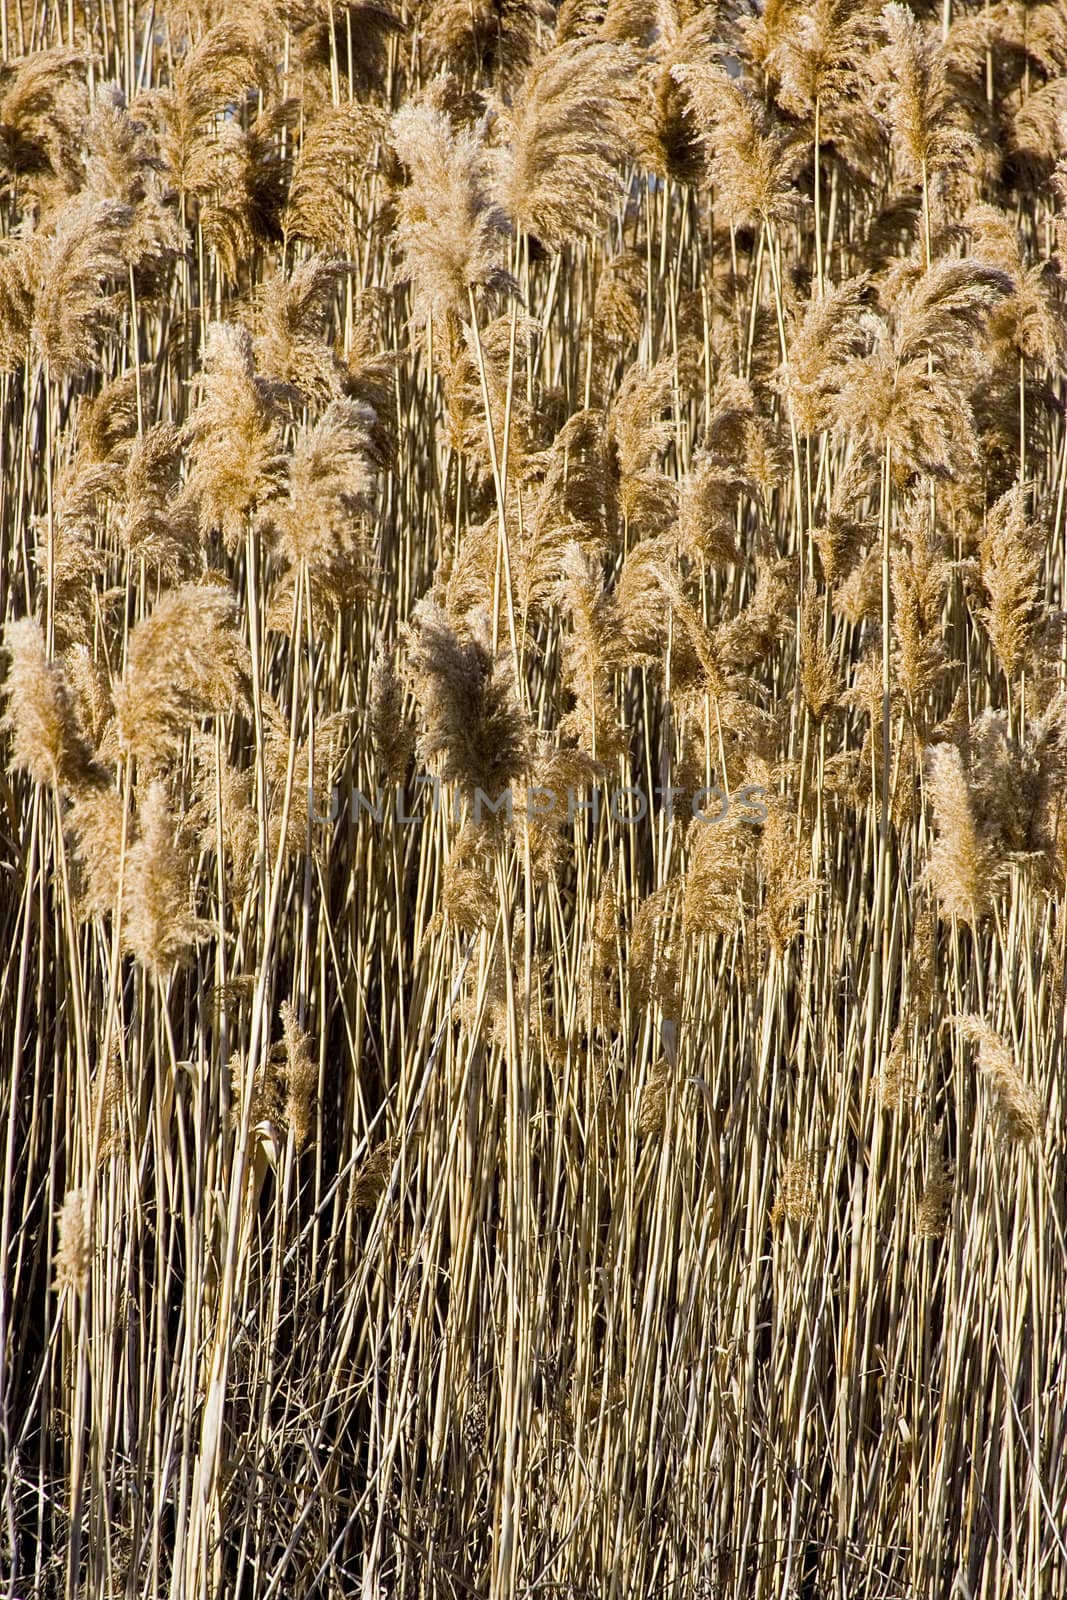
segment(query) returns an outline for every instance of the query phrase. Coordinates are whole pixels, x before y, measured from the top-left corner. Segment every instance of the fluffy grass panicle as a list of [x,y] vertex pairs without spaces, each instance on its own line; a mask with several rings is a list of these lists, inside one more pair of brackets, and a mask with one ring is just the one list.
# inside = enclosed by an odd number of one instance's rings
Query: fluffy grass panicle
[[625,50],[609,43],[584,38],[564,41],[535,60],[503,115],[503,142],[499,152],[496,190],[501,206],[519,230],[554,248],[600,228],[618,191],[621,163],[626,154],[630,105],[634,95],[634,63]]
[[187,583],[165,593],[151,613],[137,624],[130,636],[126,670],[115,694],[117,735],[120,749],[146,766],[159,766],[179,751],[186,734],[206,716],[231,714],[243,708],[247,698],[248,667],[245,649],[236,628],[237,614],[232,592],[220,584]]
[[971,1014],[958,1017],[957,1022],[961,1035],[975,1046],[979,1070],[988,1084],[1001,1137],[1007,1145],[1029,1146],[1039,1141],[1044,1127],[1044,1109],[1036,1089],[1025,1078],[1012,1051],[998,1032],[979,1016]]
[[425,762],[438,762],[442,782],[457,785],[473,800],[476,790],[494,801],[524,774],[529,761],[528,726],[520,708],[515,704],[513,684],[504,658],[494,656],[482,620],[476,617],[462,632],[455,629],[439,606],[427,598],[415,607],[406,660],[421,711],[422,726],[418,742],[420,757]]
[[192,910],[194,887],[193,861],[180,834],[180,819],[173,808],[164,783],[154,779],[139,798],[136,835],[129,848],[126,865],[123,934],[125,947],[147,971],[165,978],[176,965],[190,958],[197,942],[207,935],[208,927]]
[[278,396],[255,371],[252,336],[247,328],[233,323],[216,323],[208,332],[202,376],[202,395],[187,424],[192,457],[185,490],[198,509],[202,536],[219,531],[228,550],[233,551],[248,532],[252,514],[276,493],[283,466],[279,429]]
[[1,726],[11,734],[10,768],[26,771],[34,782],[57,785],[70,793],[91,786],[100,775],[78,716],[75,701],[62,665],[48,657],[43,630],[33,619],[8,622],[4,634],[4,649],[10,661],[4,681],[7,706]]
[[398,196],[396,238],[400,276],[412,283],[414,321],[423,328],[429,319],[468,316],[468,297],[475,287],[503,282],[502,219],[489,198],[488,161],[482,129],[456,127],[446,112],[428,103],[404,107],[394,119],[391,131],[392,145],[409,178]]
[[86,1192],[81,1188],[69,1190],[65,1196],[57,1218],[58,1241],[55,1259],[55,1282],[58,1290],[69,1289],[79,1295],[87,1289],[92,1262],[91,1220]]
[[927,872],[943,916],[976,924],[991,912],[1001,876],[1001,865],[994,843],[983,834],[977,819],[967,772],[960,749],[954,745],[935,745],[927,758],[929,791],[937,831],[929,852]]

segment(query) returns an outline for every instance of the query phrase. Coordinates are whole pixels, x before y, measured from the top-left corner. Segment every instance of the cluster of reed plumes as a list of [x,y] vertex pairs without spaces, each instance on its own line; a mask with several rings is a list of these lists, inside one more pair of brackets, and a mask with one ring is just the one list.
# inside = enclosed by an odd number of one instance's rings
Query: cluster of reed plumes
[[52,7],[0,0],[0,817],[0,1586],[6,1596],[239,1597],[999,1597],[1067,1594],[1067,1184],[1063,1090],[1067,945],[1067,24],[1058,4],[699,0],[156,0]]

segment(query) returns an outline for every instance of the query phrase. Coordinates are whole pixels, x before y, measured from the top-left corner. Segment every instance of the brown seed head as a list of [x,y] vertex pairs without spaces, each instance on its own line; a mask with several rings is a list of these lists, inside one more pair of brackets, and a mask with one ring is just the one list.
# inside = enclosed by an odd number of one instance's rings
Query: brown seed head
[[246,533],[250,514],[276,494],[284,459],[280,452],[278,395],[268,382],[255,376],[251,335],[245,327],[230,323],[215,323],[209,328],[201,377],[203,394],[186,427],[192,455],[185,490],[198,507],[202,534],[220,529],[228,550],[234,552]]
[[998,853],[988,837],[980,831],[960,749],[953,745],[934,745],[928,755],[928,788],[938,830],[929,851],[927,874],[935,892],[943,919],[957,916],[974,927],[990,912],[1002,875]]
[[281,1005],[281,1016],[284,1034],[285,1060],[282,1072],[286,1087],[285,1113],[293,1134],[295,1149],[299,1151],[303,1149],[313,1129],[312,1102],[318,1085],[318,1067],[312,1056],[309,1035],[299,1027],[295,1008],[287,1001]]
[[979,1016],[969,1014],[957,1017],[956,1022],[962,1036],[976,1046],[979,1069],[989,1084],[1002,1140],[1005,1144],[1030,1145],[1039,1141],[1044,1125],[1044,1108],[1036,1089],[1025,1080],[1011,1050],[1002,1037]]
[[416,604],[409,633],[408,666],[423,715],[423,731],[418,741],[422,760],[439,760],[443,782],[456,783],[472,801],[478,789],[493,802],[521,777],[530,762],[529,735],[525,717],[515,702],[512,673],[503,655],[494,658],[484,629],[474,617],[461,634],[455,630],[439,606],[428,598]]
[[54,229],[45,237],[37,264],[31,337],[33,345],[54,378],[74,376],[98,362],[101,343],[117,305],[107,285],[126,280],[125,239],[133,217],[131,209],[115,201],[97,201],[86,195],[69,202],[58,216]]
[[636,61],[628,50],[605,42],[577,39],[556,46],[536,60],[502,116],[506,143],[499,156],[497,190],[501,205],[520,231],[534,235],[552,248],[600,229],[618,192],[620,167],[629,146],[629,121],[636,88]]
[[188,958],[197,942],[206,936],[209,927],[192,913],[193,863],[179,839],[179,819],[173,814],[164,785],[155,780],[141,799],[138,810],[138,834],[127,856],[123,930],[124,946],[146,968],[162,978]]
[[86,1191],[81,1188],[67,1191],[58,1218],[58,1245],[55,1258],[57,1291],[69,1288],[76,1294],[83,1294],[88,1286],[92,1260],[92,1227]]
[[126,672],[115,698],[119,745],[144,765],[159,766],[180,749],[186,733],[208,715],[220,715],[240,709],[245,704],[249,670],[244,646],[237,630],[237,608],[231,592],[220,585],[188,583],[165,593],[150,614],[135,626],[130,635]]
[[406,105],[392,121],[392,137],[396,153],[410,177],[397,199],[396,245],[400,258],[399,276],[412,283],[414,321],[421,327],[431,318],[469,317],[469,291],[476,286],[503,284],[501,219],[489,201],[487,189],[487,160],[482,129],[456,128],[445,113],[425,103]]
[[43,631],[35,620],[27,619],[7,623],[3,644],[11,659],[4,686],[9,702],[0,726],[12,733],[11,768],[25,770],[36,783],[54,783],[72,794],[96,786],[102,777],[77,715],[74,701],[62,664],[48,659]]

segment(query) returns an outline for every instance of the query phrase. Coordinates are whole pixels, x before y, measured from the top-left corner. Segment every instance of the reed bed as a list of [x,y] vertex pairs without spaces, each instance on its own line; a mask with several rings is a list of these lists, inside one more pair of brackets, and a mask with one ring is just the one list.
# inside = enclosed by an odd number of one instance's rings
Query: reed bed
[[1067,1188],[1064,1091],[1067,892],[1067,29],[1059,4],[748,0],[290,0],[0,0],[0,1132],[0,1586],[6,1596],[276,1600],[350,1596],[1039,1600],[1067,1594]]

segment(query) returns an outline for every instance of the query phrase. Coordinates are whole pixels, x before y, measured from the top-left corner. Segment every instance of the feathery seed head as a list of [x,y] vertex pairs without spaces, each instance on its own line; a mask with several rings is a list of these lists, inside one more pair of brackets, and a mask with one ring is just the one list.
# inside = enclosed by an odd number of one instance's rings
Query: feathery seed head
[[388,164],[388,120],[380,107],[358,101],[336,107],[328,105],[307,119],[295,157],[283,220],[287,238],[305,239],[318,248],[339,250],[348,256],[357,249],[364,224],[371,224],[366,212],[375,174]]
[[927,872],[944,919],[956,916],[975,927],[990,912],[1002,875],[997,851],[979,826],[961,752],[955,745],[933,745],[928,754],[928,786],[938,832],[929,850]]
[[346,578],[351,589],[365,576],[370,562],[362,521],[370,509],[373,486],[372,441],[375,417],[369,407],[355,400],[335,399],[318,422],[302,431],[291,458],[287,499],[273,506],[269,518],[279,532],[281,547],[291,565],[305,560],[313,571],[333,580],[335,589]]
[[144,562],[146,567],[170,581],[188,578],[195,568],[200,549],[198,517],[192,499],[182,492],[180,482],[181,454],[181,431],[175,424],[159,421],[140,433],[130,444],[123,474],[123,499],[118,527],[123,546],[132,556]]
[[92,1226],[86,1190],[80,1188],[67,1191],[58,1218],[58,1245],[55,1258],[57,1291],[69,1288],[75,1293],[83,1294],[88,1286],[92,1260]]
[[1039,524],[1029,524],[1026,515],[1026,489],[1019,483],[990,508],[987,532],[980,546],[981,578],[990,603],[979,612],[1004,673],[1010,682],[1030,660],[1035,631],[1043,609],[1043,584],[1039,581],[1044,561],[1044,531]]
[[154,610],[131,631],[126,672],[115,698],[120,747],[143,764],[156,767],[180,749],[186,733],[206,715],[222,715],[240,708],[245,703],[249,669],[237,626],[237,609],[231,592],[222,586],[187,583],[162,595]]
[[68,814],[79,878],[76,909],[80,918],[86,920],[97,914],[105,916],[114,912],[118,902],[118,883],[123,837],[121,797],[115,788],[101,788],[76,795]]
[[124,946],[143,967],[162,977],[190,956],[194,945],[207,935],[210,926],[192,913],[193,862],[179,839],[180,820],[173,813],[164,784],[156,779],[139,801],[137,836],[127,855],[123,931]]
[[809,1224],[816,1219],[818,1212],[818,1199],[815,1178],[815,1169],[813,1156],[803,1155],[787,1163],[782,1173],[771,1213],[771,1226],[777,1231],[785,1221]]
[[495,802],[527,769],[530,757],[528,726],[515,700],[511,671],[503,654],[494,659],[483,624],[471,617],[461,636],[438,605],[426,597],[416,605],[408,632],[408,667],[423,715],[424,728],[419,740],[419,756],[425,761],[440,760],[440,774],[445,783],[457,783],[471,801],[478,790]]
[[724,68],[698,67],[683,63],[673,68],[673,75],[686,89],[696,122],[707,151],[709,180],[732,222],[739,226],[751,221],[784,222],[799,215],[800,201],[793,180],[800,156],[780,130],[768,126],[765,111]]
[[619,167],[628,150],[636,84],[636,62],[630,51],[609,43],[580,39],[557,45],[536,60],[501,116],[505,142],[497,154],[496,193],[505,212],[518,229],[553,247],[600,230],[620,187]]
[[326,338],[335,297],[352,268],[346,261],[315,255],[294,265],[288,276],[276,272],[262,287],[259,294],[259,328],[254,347],[257,366],[262,373],[281,384],[292,386],[306,402],[323,403],[339,395],[344,369]]
[[891,319],[878,328],[871,351],[852,360],[846,380],[832,404],[836,422],[844,429],[852,428],[876,457],[889,445],[896,479],[902,484],[915,472],[946,478],[972,470],[979,456],[971,410],[960,374],[977,375],[982,359],[981,335],[991,310],[1013,287],[1005,273],[978,261],[953,259],[937,262],[927,273],[916,274],[897,299]]
[[801,871],[805,854],[805,840],[796,841],[793,820],[784,805],[775,802],[771,807],[760,838],[759,853],[765,884],[765,899],[759,922],[776,956],[781,959],[789,945],[799,932],[801,912],[808,899],[819,887],[819,881]]
[[920,1238],[934,1239],[943,1237],[947,1227],[955,1185],[955,1169],[953,1164],[945,1160],[939,1150],[932,1154],[917,1213],[917,1230]]
[[678,900],[677,896],[678,880],[672,879],[648,895],[635,910],[630,932],[628,972],[631,996],[638,1005],[659,1004],[665,1016],[679,1016],[681,1011],[680,981],[683,944],[677,937]]
[[814,585],[809,581],[805,588],[802,607],[800,645],[800,676],[801,692],[812,716],[818,723],[839,699],[838,678],[829,649],[824,637],[822,622],[823,608]]
[[487,162],[483,128],[457,129],[446,114],[427,103],[406,105],[392,120],[392,143],[410,178],[397,197],[396,245],[400,255],[400,276],[412,282],[414,321],[423,326],[429,318],[469,317],[469,291],[479,285],[502,287],[507,281],[502,265],[502,221],[487,194]]
[[118,203],[129,208],[129,223],[118,243],[127,266],[144,273],[149,268],[155,273],[182,250],[186,236],[173,209],[165,201],[159,174],[164,165],[149,127],[129,113],[121,89],[111,82],[97,87],[92,114],[87,122],[84,135],[87,148],[86,173],[86,194],[102,202]]
[[1044,1109],[1036,1089],[1025,1080],[1012,1051],[1000,1034],[978,1015],[966,1014],[955,1018],[961,1036],[976,1046],[978,1067],[990,1087],[1002,1141],[1006,1145],[1031,1145],[1040,1140],[1044,1124]]
[[318,1069],[311,1052],[309,1035],[299,1027],[296,1010],[288,1000],[281,1005],[281,1017],[284,1035],[285,1057],[282,1074],[286,1087],[285,1114],[293,1133],[294,1145],[298,1152],[304,1148],[313,1129],[312,1102],[318,1085]]
[[855,80],[875,32],[875,22],[871,0],[811,0],[811,4],[783,7],[783,26],[770,45],[764,61],[778,79],[778,100],[792,115],[810,113],[818,104],[825,137],[834,138],[862,98],[862,90]]
[[3,645],[11,659],[4,686],[9,702],[0,726],[12,733],[10,768],[25,770],[36,783],[53,783],[70,793],[97,786],[101,774],[79,721],[63,665],[48,659],[43,631],[35,620],[25,619],[7,623]]
[[961,166],[977,147],[974,135],[954,116],[955,108],[947,73],[947,57],[931,25],[920,22],[908,5],[893,3],[885,6],[881,16],[888,44],[871,61],[870,66],[880,104],[894,142],[893,147],[908,178],[917,182]]
[[374,662],[371,677],[369,727],[374,750],[385,771],[389,783],[395,786],[403,782],[415,745],[415,730],[404,703],[403,685],[395,669],[392,654],[379,649]]
[[228,551],[234,551],[246,533],[249,515],[276,493],[283,460],[280,452],[278,395],[269,383],[255,376],[251,333],[236,323],[216,323],[209,326],[201,378],[203,394],[187,425],[187,437],[192,447],[192,457],[185,492],[198,507],[202,534],[220,529]]
[[35,198],[44,210],[77,189],[82,177],[82,137],[87,107],[87,94],[83,76],[86,59],[81,53],[61,48],[33,51],[10,63],[0,64],[0,192],[12,192],[18,202],[25,196]]
[[616,709],[610,674],[619,643],[619,621],[613,599],[606,593],[602,566],[576,541],[571,540],[563,549],[555,599],[571,622],[573,631],[564,661],[565,682],[576,703],[560,720],[560,732],[574,737],[594,761],[607,762],[625,751],[628,742]]
[[663,1130],[666,1118],[670,1078],[669,1065],[664,1058],[653,1067],[643,1086],[638,1104],[635,1126],[638,1137],[644,1139]]
[[789,360],[782,377],[798,429],[803,434],[815,434],[831,425],[834,413],[832,401],[848,380],[850,361],[868,351],[877,323],[863,302],[868,280],[864,274],[829,288],[820,299],[809,302],[789,344]]
[[[737,806],[729,806],[724,817],[713,823],[706,823],[695,817],[688,832],[689,858],[684,887],[684,926],[687,933],[705,933],[729,936],[738,928],[746,910],[754,904],[756,890],[755,877],[756,832]],[[715,800],[706,800],[707,813],[714,815]]]
[[550,0],[437,0],[426,10],[424,38],[431,62],[459,78],[493,79],[499,87],[510,84],[527,68],[554,19]]
[[0,240],[0,375],[14,371],[29,358],[34,309],[34,287],[37,280],[38,263],[43,247],[42,236],[31,232]]
[[106,289],[109,283],[126,279],[125,240],[134,215],[129,207],[112,200],[96,200],[87,194],[69,202],[59,214],[54,228],[43,240],[37,263],[31,336],[34,347],[55,378],[73,376],[97,362],[100,344],[112,317],[116,302]]

